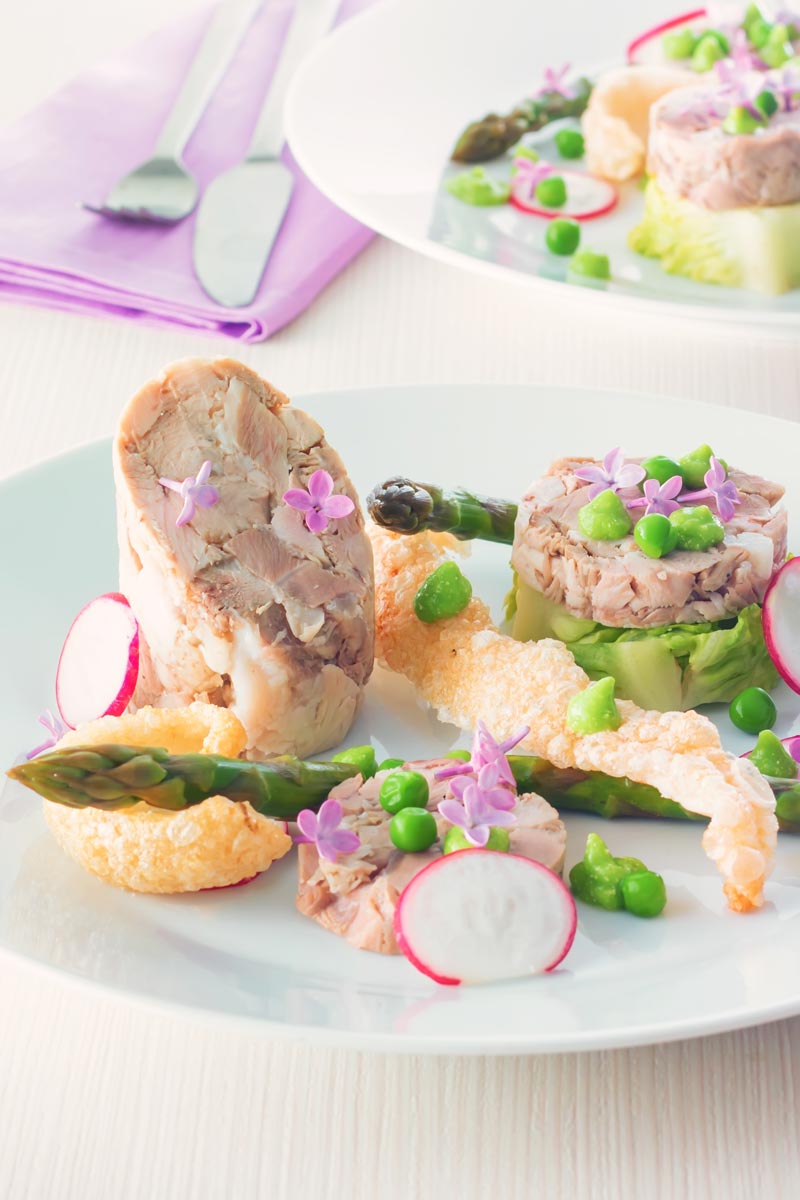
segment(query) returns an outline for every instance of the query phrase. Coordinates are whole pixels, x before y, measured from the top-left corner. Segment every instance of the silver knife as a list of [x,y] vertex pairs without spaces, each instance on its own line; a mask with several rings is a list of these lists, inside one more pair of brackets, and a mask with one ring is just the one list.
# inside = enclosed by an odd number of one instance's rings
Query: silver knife
[[295,182],[291,171],[279,160],[284,141],[283,110],[287,88],[299,63],[314,43],[326,34],[334,19],[341,0],[298,0],[295,14],[245,159],[217,177],[207,186],[197,213],[194,238],[194,265],[197,276],[207,295],[229,309],[248,305],[254,298],[287,209]]

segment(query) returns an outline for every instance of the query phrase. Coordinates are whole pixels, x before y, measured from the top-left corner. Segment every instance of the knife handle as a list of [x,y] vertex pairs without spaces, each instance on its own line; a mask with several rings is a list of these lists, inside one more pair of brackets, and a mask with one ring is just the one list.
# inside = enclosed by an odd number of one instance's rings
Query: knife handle
[[155,157],[180,159],[183,150],[233,58],[244,35],[255,16],[263,5],[264,0],[221,0],[213,16],[172,109],[160,133],[154,153]]
[[248,149],[247,161],[266,161],[277,159],[280,155],[284,140],[283,109],[288,86],[299,64],[316,42],[325,36],[334,22],[341,0],[296,0],[295,12],[273,77]]

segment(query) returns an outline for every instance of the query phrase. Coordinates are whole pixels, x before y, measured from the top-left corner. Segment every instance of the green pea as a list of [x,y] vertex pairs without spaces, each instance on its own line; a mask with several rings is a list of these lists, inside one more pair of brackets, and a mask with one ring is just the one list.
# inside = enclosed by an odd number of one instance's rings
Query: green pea
[[602,492],[578,511],[578,524],[581,531],[585,536],[597,540],[612,541],[621,539],[630,531],[632,522],[630,515],[624,503],[616,493],[609,489]]
[[574,129],[565,128],[559,130],[554,137],[555,146],[561,156],[566,159],[572,160],[582,158],[585,152],[585,145],[584,138],[581,132]]
[[469,762],[471,759],[471,753],[467,750],[457,749],[446,753],[444,756],[446,758],[464,762]]
[[584,249],[577,252],[571,259],[569,265],[569,273],[577,276],[600,280],[610,280],[611,274],[609,256]]
[[759,687],[748,687],[741,691],[730,703],[729,712],[730,718],[734,725],[745,732],[755,735],[774,726],[777,716],[776,705],[767,691]]
[[379,797],[379,802],[385,811],[394,814],[408,807],[423,808],[427,805],[430,795],[428,782],[424,776],[412,770],[397,770],[388,775],[382,782]]
[[587,838],[584,856],[584,862],[590,872],[597,878],[610,883],[618,884],[625,875],[635,871],[643,871],[647,869],[641,861],[635,858],[627,857],[618,858],[612,855],[603,839],[596,834],[590,833]]
[[662,39],[662,46],[665,56],[670,59],[677,60],[686,59],[691,57],[700,39],[696,34],[689,29],[680,29],[665,34]]
[[662,485],[675,476],[682,476],[681,468],[676,461],[664,456],[654,456],[643,461],[641,465],[645,471],[647,479],[654,479]]
[[545,207],[556,208],[563,206],[567,198],[566,184],[561,176],[553,175],[540,180],[535,189],[535,196],[539,203]]
[[430,848],[437,839],[438,833],[435,817],[428,811],[420,807],[406,807],[392,816],[389,826],[390,839],[396,848],[407,853],[420,853]]
[[[451,826],[446,833],[443,844],[443,853],[447,854],[466,849],[475,849],[474,844],[469,841],[464,831],[459,826]],[[510,838],[507,829],[500,827],[491,827],[488,839],[484,849],[502,852],[508,852],[510,847]]]
[[725,536],[724,527],[705,504],[694,507],[684,507],[670,514],[669,520],[676,531],[678,550],[704,551],[723,541]]
[[667,898],[665,885],[662,877],[656,873],[648,870],[628,874],[620,883],[620,888],[624,905],[627,911],[639,917],[651,918],[659,915],[665,907]]
[[691,59],[692,69],[699,73],[704,73],[710,71],[715,63],[725,58],[726,53],[721,47],[718,39],[708,33],[700,39],[693,52]]
[[734,135],[752,134],[764,123],[757,118],[746,108],[742,106],[734,106],[727,113],[722,123],[722,129],[727,133]]
[[455,562],[448,561],[441,564],[423,581],[414,598],[414,609],[418,618],[425,623],[430,623],[456,616],[466,608],[472,596],[472,587]]
[[580,735],[589,735],[599,732],[618,729],[623,721],[614,697],[615,681],[612,676],[607,676],[574,695],[569,701],[566,720],[569,727]]
[[763,774],[770,777],[784,779],[794,779],[798,777],[798,763],[789,753],[778,737],[769,730],[764,730],[759,733],[756,746],[750,755],[750,762]]
[[369,745],[348,748],[333,756],[331,761],[351,763],[357,766],[364,780],[374,776],[378,768],[374,748]]
[[391,758],[391,757],[383,760],[377,767],[377,771],[393,770],[404,766],[406,761],[405,759],[399,758]]
[[545,240],[548,248],[552,253],[562,256],[570,256],[576,251],[580,241],[581,231],[578,222],[565,218],[558,218],[550,221],[545,234]]
[[641,550],[649,557],[656,559],[663,557],[671,552],[676,548],[678,539],[676,530],[667,517],[662,514],[652,513],[641,518],[634,527],[634,539]]
[[722,31],[714,28],[710,28],[703,31],[701,37],[710,38],[716,41],[718,45],[725,55],[729,54],[730,48],[730,40]]
[[773,92],[768,90],[764,90],[757,95],[754,102],[755,107],[768,119],[775,114],[778,108],[778,102]]
[[[705,475],[710,466],[710,459],[715,453],[708,444],[703,444],[679,460],[679,471],[682,475],[687,488],[691,490],[699,490],[705,486]],[[726,461],[719,459],[721,465],[727,469]]]

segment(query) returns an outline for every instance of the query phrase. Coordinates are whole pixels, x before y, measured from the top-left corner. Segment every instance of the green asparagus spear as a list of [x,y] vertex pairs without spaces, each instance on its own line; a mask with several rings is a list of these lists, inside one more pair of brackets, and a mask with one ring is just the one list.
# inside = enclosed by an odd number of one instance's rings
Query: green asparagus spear
[[[52,801],[76,808],[93,807],[109,810],[129,807],[141,801],[159,809],[177,811],[194,805],[215,794],[236,801],[248,801],[255,810],[274,819],[293,820],[302,808],[317,808],[335,785],[359,773],[355,763],[303,761],[288,755],[265,762],[250,762],[200,754],[170,755],[163,749],[109,745],[52,752],[10,769],[9,776]],[[647,817],[698,821],[706,819],[667,799],[650,786],[596,772],[555,768],[542,758],[510,754],[509,762],[520,791],[536,791],[560,810],[590,813],[604,818]],[[776,797],[776,812],[781,831],[800,834],[800,784],[793,780],[767,779]]]
[[451,155],[453,161],[469,163],[485,162],[498,157],[517,143],[524,133],[537,131],[553,121],[569,117],[580,117],[585,110],[592,90],[592,83],[587,78],[579,78],[573,88],[573,95],[565,96],[555,91],[546,92],[520,103],[507,115],[491,113],[467,126],[458,139]]
[[[705,816],[693,813],[661,795],[655,788],[624,778],[610,777],[598,772],[587,772],[571,768],[555,768],[544,759],[532,756],[510,755],[508,760],[520,791],[535,791],[549,801],[557,810],[589,813],[608,819],[623,817],[650,817],[697,821],[708,820]],[[800,785],[795,781],[767,778],[776,798],[776,811],[779,827],[783,832],[800,833]]]
[[176,811],[200,803],[209,796],[222,795],[234,801],[248,801],[257,812],[276,819],[293,820],[303,808],[318,808],[334,786],[358,774],[358,766],[352,763],[303,761],[286,755],[266,762],[252,762],[198,754],[170,755],[164,749],[106,745],[86,748],[71,748],[45,754],[11,769],[7,774],[50,800],[72,807],[93,807],[108,810],[126,808],[142,801],[155,808]]
[[398,532],[413,534],[425,531],[449,532],[461,540],[480,539],[509,545],[513,543],[517,505],[507,501],[478,495],[461,489],[447,490],[432,484],[420,483],[398,476],[376,486],[367,498],[368,511],[375,523]]

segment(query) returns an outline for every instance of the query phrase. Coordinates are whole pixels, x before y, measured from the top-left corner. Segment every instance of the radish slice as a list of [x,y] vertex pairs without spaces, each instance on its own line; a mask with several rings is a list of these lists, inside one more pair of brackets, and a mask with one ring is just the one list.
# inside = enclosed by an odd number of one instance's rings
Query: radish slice
[[548,218],[567,217],[578,220],[589,220],[606,214],[616,206],[618,199],[617,191],[611,183],[582,172],[567,170],[557,170],[552,173],[559,175],[564,179],[567,192],[566,202],[558,208],[543,206],[529,190],[529,185],[521,178],[518,182],[512,181],[510,200],[515,207],[527,213]]
[[665,62],[665,57],[660,46],[660,39],[665,33],[684,25],[689,24],[707,16],[707,11],[704,7],[675,17],[656,26],[646,31],[634,39],[629,45],[626,52],[626,60],[629,65],[650,65]]
[[139,626],[127,600],[119,593],[109,593],[98,597],[85,606],[74,620],[63,645],[56,674],[56,696],[59,709],[66,724],[71,728],[107,715],[116,716],[124,712],[134,692],[139,671]]
[[787,561],[773,577],[766,591],[762,612],[762,620],[765,640],[768,652],[776,668],[789,687],[800,694],[800,556]]
[[551,870],[527,858],[510,853],[468,849],[438,858],[418,873],[402,892],[395,912],[394,925],[398,946],[416,968],[440,984],[478,983],[533,975],[552,970],[567,955],[575,937],[577,918],[575,903],[569,890]]

